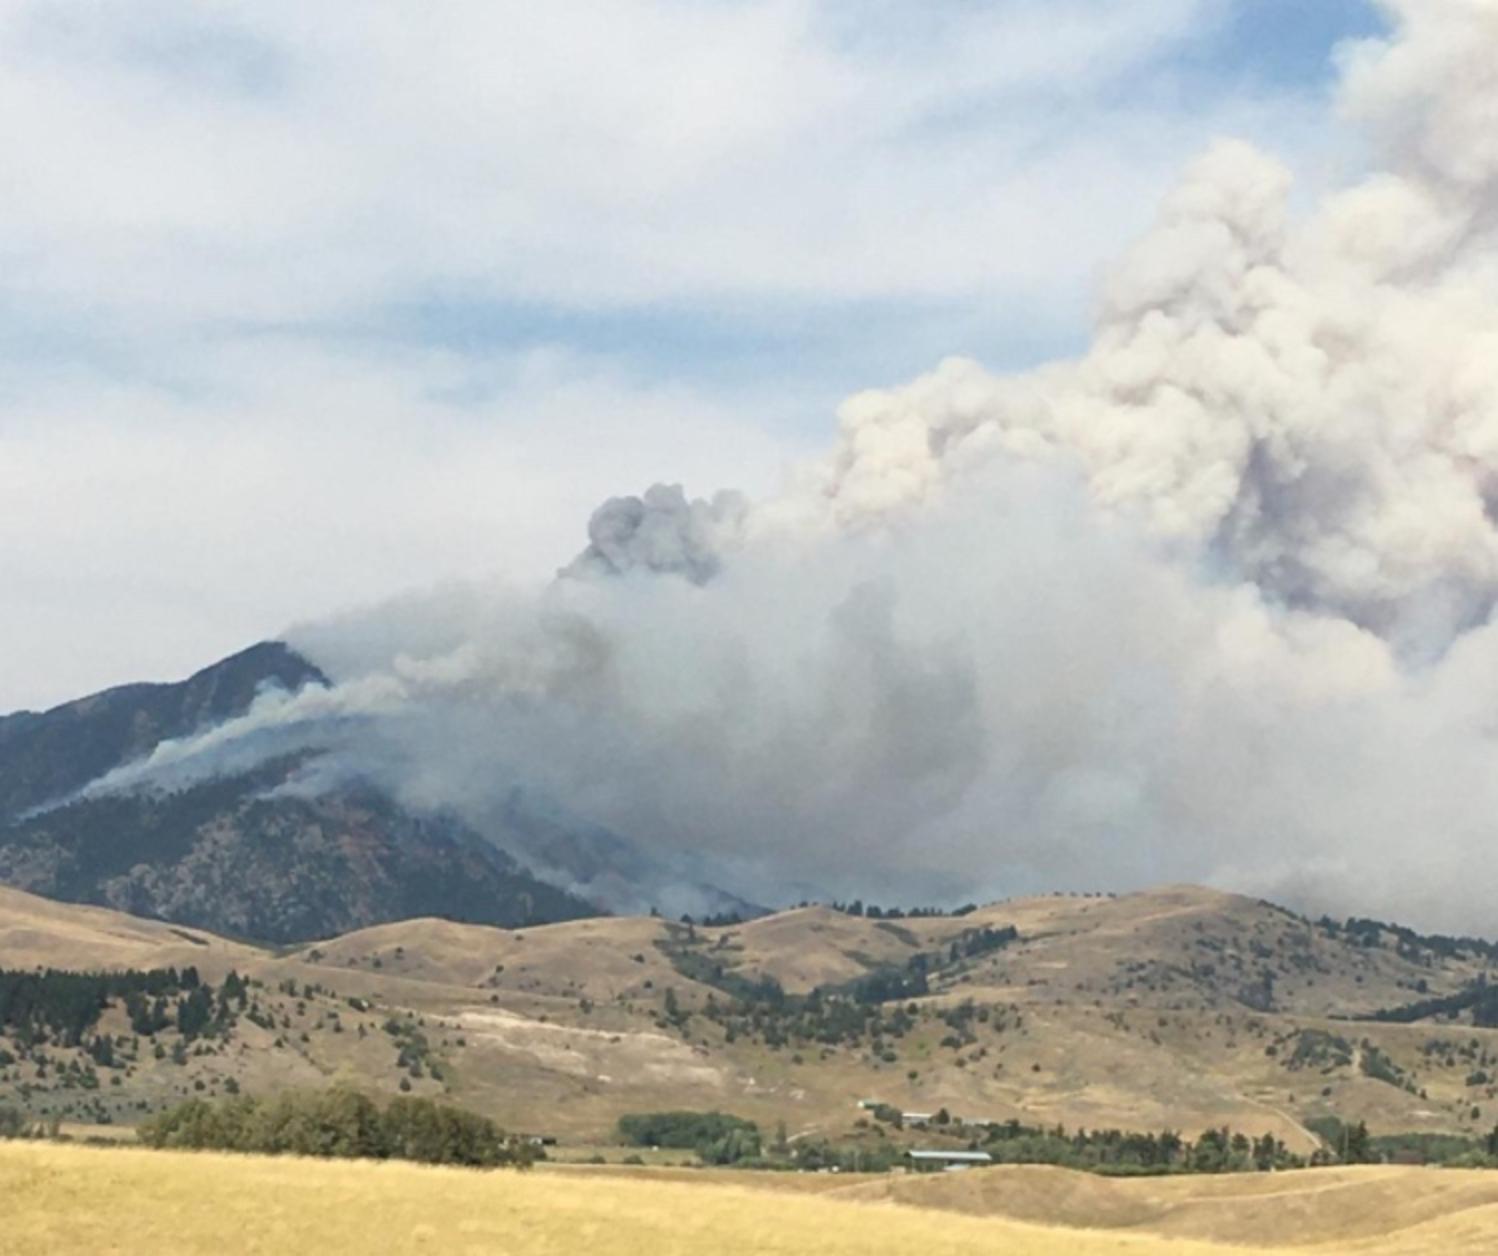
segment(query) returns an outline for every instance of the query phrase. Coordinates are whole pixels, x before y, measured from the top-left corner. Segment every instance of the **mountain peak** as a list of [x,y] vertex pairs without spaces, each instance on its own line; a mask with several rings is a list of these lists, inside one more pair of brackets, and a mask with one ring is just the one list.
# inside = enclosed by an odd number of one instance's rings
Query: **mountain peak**
[[327,676],[283,642],[269,641],[253,645],[175,683],[138,683],[116,687],[40,712],[22,712],[0,719],[0,820],[65,797],[120,765],[146,755],[163,741],[179,738],[244,713],[262,690],[271,686],[293,691],[309,684],[328,684]]

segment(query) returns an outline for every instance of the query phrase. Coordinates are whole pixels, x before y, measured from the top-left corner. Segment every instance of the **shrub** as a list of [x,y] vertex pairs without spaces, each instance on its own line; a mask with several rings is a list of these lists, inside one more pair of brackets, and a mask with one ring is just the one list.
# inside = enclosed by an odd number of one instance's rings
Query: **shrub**
[[17,1138],[24,1136],[27,1131],[27,1124],[24,1115],[20,1110],[10,1106],[0,1105],[0,1139]]

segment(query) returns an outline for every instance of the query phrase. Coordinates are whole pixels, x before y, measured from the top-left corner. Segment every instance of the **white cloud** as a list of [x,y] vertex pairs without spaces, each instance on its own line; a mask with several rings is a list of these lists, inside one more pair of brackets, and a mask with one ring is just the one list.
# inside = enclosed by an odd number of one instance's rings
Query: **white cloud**
[[[1194,0],[967,6],[936,32],[893,49],[847,39],[812,0],[691,5],[665,0],[373,5],[268,3],[203,7],[162,1],[63,21],[52,4],[7,4],[0,111],[29,125],[7,129],[0,148],[13,180],[0,216],[12,285],[44,301],[191,317],[286,320],[329,317],[430,284],[569,304],[750,293],[850,296],[972,292],[1016,276],[1042,283],[1117,240],[1119,210],[1137,227],[1147,198],[1202,134],[1204,118],[1123,89],[1122,82],[1199,27],[1219,5]],[[1213,100],[1204,111],[1231,128],[1263,129],[1281,106]],[[241,45],[240,60],[265,67],[257,77],[210,71]],[[1109,214],[1092,198],[1109,187]]]
[[[643,329],[609,361],[569,352],[499,351],[480,367],[416,343],[441,337],[453,302],[589,312],[668,310],[676,320],[749,305],[760,319],[836,319],[840,362],[884,378],[883,347],[860,322],[859,303],[911,304],[945,325],[1021,333],[1030,345],[1076,323],[1096,265],[1146,221],[1170,171],[1216,131],[1292,134],[1310,152],[1325,138],[1305,100],[1232,91],[1183,103],[1164,57],[1218,19],[1226,0],[1103,0],[871,6],[811,0],[565,0],[435,0],[427,5],[153,0],[122,6],[0,0],[0,575],[8,612],[0,670],[0,709],[58,699],[104,681],[181,672],[292,618],[412,583],[492,569],[528,577],[570,557],[595,499],[661,478],[756,488],[801,442],[784,434],[826,386],[795,348],[776,349],[753,388],[732,398]],[[401,343],[349,339],[410,304],[430,311],[430,325]]]

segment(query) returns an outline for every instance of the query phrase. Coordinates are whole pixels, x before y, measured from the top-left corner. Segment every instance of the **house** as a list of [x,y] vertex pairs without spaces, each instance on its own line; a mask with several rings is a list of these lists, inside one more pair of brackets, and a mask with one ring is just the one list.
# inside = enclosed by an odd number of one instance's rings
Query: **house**
[[901,1122],[908,1127],[920,1127],[929,1126],[935,1117],[935,1113],[901,1112]]
[[992,1156],[986,1152],[962,1150],[912,1150],[906,1153],[912,1169],[919,1172],[942,1171],[957,1171],[993,1164]]

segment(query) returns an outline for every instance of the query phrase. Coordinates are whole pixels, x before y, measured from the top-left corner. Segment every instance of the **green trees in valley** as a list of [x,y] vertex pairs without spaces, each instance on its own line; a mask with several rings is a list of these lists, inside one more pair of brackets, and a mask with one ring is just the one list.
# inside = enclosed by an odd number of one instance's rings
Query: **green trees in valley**
[[527,1167],[535,1157],[530,1144],[509,1136],[487,1117],[422,1098],[398,1096],[381,1109],[371,1097],[351,1088],[339,1086],[321,1092],[290,1092],[266,1099],[238,1096],[221,1101],[190,1100],[143,1122],[136,1131],[140,1141],[151,1147],[201,1149],[338,1158],[402,1159],[434,1164]]

